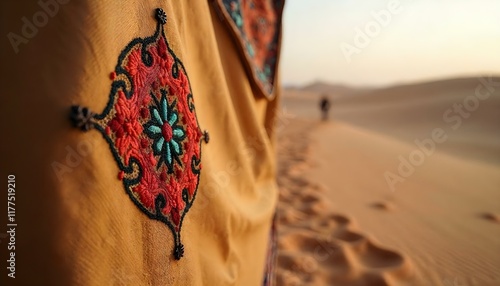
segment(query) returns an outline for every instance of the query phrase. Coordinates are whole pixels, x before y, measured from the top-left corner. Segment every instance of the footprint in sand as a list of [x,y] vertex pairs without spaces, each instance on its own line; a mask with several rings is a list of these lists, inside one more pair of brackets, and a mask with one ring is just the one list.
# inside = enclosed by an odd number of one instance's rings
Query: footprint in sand
[[373,269],[398,269],[406,264],[406,260],[403,256],[396,252],[388,250],[376,245],[372,241],[367,240],[363,247],[358,248],[359,259],[365,267]]
[[347,229],[339,229],[333,233],[333,236],[337,239],[343,242],[352,244],[356,244],[361,243],[365,241],[365,237],[358,233],[351,231]]
[[493,213],[484,213],[480,214],[480,217],[486,220],[496,223],[500,223],[500,215]]
[[291,185],[292,186],[293,186],[297,189],[303,189],[304,187],[308,187],[310,184],[307,180],[300,177],[293,177],[289,178]]
[[[328,189],[323,185],[317,184],[303,175],[315,163],[307,160],[310,147],[306,139],[290,137],[283,141],[279,155],[281,162],[279,170],[278,182],[281,190],[278,208],[278,260],[277,285],[343,285],[352,286],[369,285],[378,286],[389,285],[396,280],[402,280],[410,275],[410,262],[401,254],[378,246],[366,235],[357,231],[355,223],[350,217],[330,212],[330,201],[324,196]],[[369,206],[382,211],[391,211],[396,208],[386,199],[373,203]],[[306,134],[309,126],[304,126],[304,132],[299,132],[302,138]]]
[[305,194],[301,196],[298,196],[292,204],[297,209],[309,216],[316,217],[324,213],[328,210],[329,206],[328,201],[322,197],[318,195],[310,194]]
[[280,223],[286,225],[292,225],[302,221],[305,221],[306,219],[305,215],[301,212],[292,208],[286,208],[280,207],[279,210],[279,214],[278,218]]
[[278,258],[278,264],[280,268],[290,271],[289,273],[283,273],[281,278],[278,272],[278,283],[281,279],[282,282],[277,285],[294,285],[293,283],[297,281],[296,278],[299,278],[299,285],[304,285],[304,282],[312,280],[317,274],[320,269],[318,262],[312,255],[306,254],[302,252],[296,251],[292,251],[286,252],[280,254]]
[[395,210],[395,205],[389,202],[377,202],[370,204],[370,206],[375,209],[376,209],[383,211],[391,211]]
[[321,201],[326,201],[326,199],[322,196],[315,194],[309,191],[303,194],[298,197],[303,203],[313,203]]
[[351,221],[348,217],[340,215],[333,214],[333,215],[324,216],[324,217],[316,219],[314,222],[310,222],[312,223],[316,226],[318,230],[325,232],[325,231],[329,233],[336,229],[344,228],[349,225]]
[[302,250],[308,253],[317,254],[317,253],[321,254],[326,251],[327,252],[331,252],[332,250],[339,249],[341,245],[333,241],[326,235],[322,235],[318,234],[313,231],[297,230],[286,235],[280,239],[280,242],[285,249],[290,250]]
[[311,190],[315,192],[316,193],[325,193],[327,191],[327,187],[325,185],[321,184],[311,183]]
[[[343,281],[342,285],[350,285],[349,282],[361,283],[362,284],[352,284],[355,285],[388,285],[387,278],[405,278],[411,276],[411,267],[407,259],[402,255],[398,253],[378,246],[367,238],[358,234],[355,241],[344,244],[341,248],[342,255],[348,263],[350,275],[339,275],[331,277],[332,280],[338,282]],[[338,265],[339,261],[334,262]],[[366,284],[360,282],[364,281]]]
[[[326,275],[331,283],[342,285],[387,285],[387,279],[408,277],[410,273],[410,264],[404,256],[396,252],[379,247],[366,236],[349,229],[350,219],[340,215],[329,215],[322,220],[332,222],[327,227],[332,231],[330,235],[303,228],[298,228],[281,236],[279,244],[280,250],[278,264],[280,268],[292,270],[302,281],[313,281],[315,276],[322,273]],[[356,284],[358,283],[369,283],[367,284]],[[280,281],[284,281],[283,276]],[[290,285],[285,283],[280,285]]]
[[308,169],[309,166],[308,165],[305,161],[301,160],[299,160],[299,163],[292,164],[294,165],[288,168],[288,175],[295,177],[302,175],[306,169]]
[[357,284],[360,285],[381,286],[387,286],[391,285],[388,280],[388,279],[383,276],[383,274],[377,273],[368,273],[363,275],[359,280],[365,282],[362,284]]
[[333,215],[332,215],[329,217],[340,225],[345,226],[351,224],[351,219],[349,217],[341,215],[335,214]]
[[301,277],[291,271],[285,270],[279,270],[277,273],[277,285],[297,286],[303,285]]
[[280,240],[280,247],[287,250],[280,251],[278,259],[278,264],[280,268],[288,269],[293,271],[305,281],[312,279],[316,274],[327,273],[333,274],[344,277],[350,274],[354,268],[340,245],[334,242],[326,236],[319,236],[312,232],[305,232],[301,231],[287,235],[286,237]]

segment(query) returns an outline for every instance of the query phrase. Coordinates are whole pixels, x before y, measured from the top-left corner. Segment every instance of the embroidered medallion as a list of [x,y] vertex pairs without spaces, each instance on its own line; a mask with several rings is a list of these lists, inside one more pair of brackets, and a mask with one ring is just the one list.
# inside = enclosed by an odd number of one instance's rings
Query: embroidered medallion
[[153,37],[137,38],[131,41],[119,55],[117,66],[110,76],[112,81],[108,104],[101,114],[95,114],[85,107],[73,106],[71,112],[71,119],[74,126],[84,131],[94,128],[101,132],[104,138],[108,143],[119,168],[118,179],[122,181],[126,192],[134,203],[150,218],[165,223],[173,233],[175,246],[173,253],[176,260],[183,256],[184,250],[180,234],[183,219],[192,205],[196,195],[201,167],[201,140],[208,142],[208,133],[200,130],[195,111],[194,102],[185,68],[170,48],[165,36],[163,26],[167,20],[166,15],[161,8],[156,10],[157,27]]
[[269,98],[274,98],[274,84],[280,46],[281,21],[284,4],[284,0],[215,0],[217,10],[227,21],[231,29],[236,36],[250,72],[255,83],[265,96]]

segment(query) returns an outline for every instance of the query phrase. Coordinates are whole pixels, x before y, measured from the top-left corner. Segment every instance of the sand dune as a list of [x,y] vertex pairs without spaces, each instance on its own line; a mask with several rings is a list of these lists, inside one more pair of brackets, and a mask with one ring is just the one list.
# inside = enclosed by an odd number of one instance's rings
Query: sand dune
[[411,273],[411,266],[408,260],[402,254],[385,248],[368,236],[359,231],[351,217],[331,211],[331,206],[325,188],[303,175],[310,169],[310,152],[307,133],[313,123],[294,121],[294,132],[282,134],[280,141],[279,156],[281,160],[278,181],[281,187],[279,211],[279,262],[278,283],[282,285],[389,285],[389,283],[409,277]]
[[[442,119],[441,112],[456,102],[462,102],[476,86],[479,79],[459,79],[378,90],[337,98],[332,120],[325,123],[317,121],[317,93],[295,91],[284,99],[284,108],[296,117],[280,128],[278,156],[280,164],[278,180],[281,190],[279,208],[279,285],[439,285],[450,286],[473,285],[500,285],[500,164],[498,160],[500,141],[499,101],[500,93],[496,92],[467,118],[467,122],[452,132]],[[401,159],[408,160],[419,148],[414,141],[428,139],[433,128],[441,128],[449,133],[447,141],[440,143],[416,165],[412,165],[412,171],[400,175]],[[396,182],[386,180],[388,171],[403,179]]]
[[[333,107],[332,114],[336,120],[341,120],[352,124],[388,135],[407,142],[412,142],[430,137],[433,129],[440,128],[444,130],[448,136],[447,140],[439,146],[439,150],[463,157],[485,161],[496,164],[500,163],[500,77],[494,77],[490,79],[474,78],[455,79],[377,89],[348,89],[344,87],[340,93],[338,86],[333,86],[330,93],[324,83],[321,87],[321,92],[315,92],[315,88],[307,88],[288,92],[283,104],[295,111],[300,117],[309,118],[317,115],[317,101],[319,95],[328,94],[333,100]],[[479,94],[486,94],[489,87],[492,92],[486,99],[477,99],[476,90],[486,82],[490,84],[485,87],[479,88]]]

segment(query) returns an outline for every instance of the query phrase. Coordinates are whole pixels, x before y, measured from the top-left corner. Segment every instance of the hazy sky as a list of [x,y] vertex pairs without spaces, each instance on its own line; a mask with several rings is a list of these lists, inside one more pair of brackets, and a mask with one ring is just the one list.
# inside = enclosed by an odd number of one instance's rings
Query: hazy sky
[[284,84],[298,85],[318,80],[356,85],[382,85],[456,76],[492,73],[500,75],[500,0],[287,0],[284,15],[283,48],[281,58],[282,79]]

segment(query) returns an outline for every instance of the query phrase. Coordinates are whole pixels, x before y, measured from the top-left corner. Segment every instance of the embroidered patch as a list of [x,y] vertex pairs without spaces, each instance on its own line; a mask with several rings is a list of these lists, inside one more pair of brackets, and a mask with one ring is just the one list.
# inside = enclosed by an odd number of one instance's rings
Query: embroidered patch
[[184,217],[192,205],[196,195],[201,167],[201,140],[208,141],[208,133],[200,130],[195,111],[194,102],[185,68],[170,48],[165,36],[163,26],[166,22],[166,14],[160,9],[156,9],[156,17],[158,23],[154,35],[150,37],[133,39],[119,55],[117,66],[110,76],[112,81],[108,104],[101,114],[95,114],[86,108],[78,106],[72,106],[71,119],[74,126],[84,131],[94,128],[100,131],[108,143],[120,170],[116,177],[122,181],[126,192],[132,200],[148,217],[165,223],[173,233],[175,245],[173,253],[176,260],[183,256],[184,250],[180,234],[182,224]]
[[249,65],[249,68],[257,85],[266,97],[273,98],[274,83],[280,46],[281,20],[284,4],[284,0],[216,0],[218,10],[229,22],[231,29],[236,35],[239,40],[238,42]]

